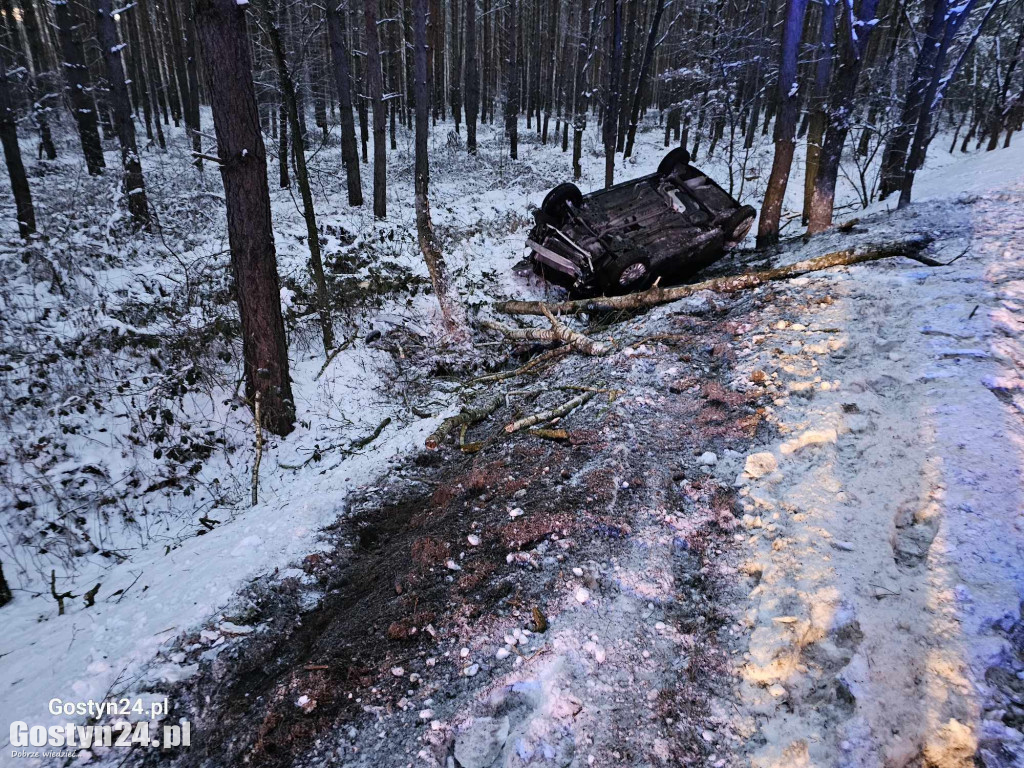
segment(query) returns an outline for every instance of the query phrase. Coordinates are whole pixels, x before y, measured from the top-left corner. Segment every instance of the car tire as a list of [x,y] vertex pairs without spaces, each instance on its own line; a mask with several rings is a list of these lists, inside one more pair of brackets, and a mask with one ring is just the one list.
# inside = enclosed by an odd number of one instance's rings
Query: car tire
[[689,152],[683,147],[677,147],[666,154],[659,165],[658,169],[658,173],[664,176],[670,175],[677,170],[684,169],[690,164],[691,156]]
[[579,207],[582,203],[583,194],[574,183],[564,183],[557,186],[548,193],[542,202],[541,211],[552,219],[559,220],[563,217],[566,211],[566,206],[570,204],[574,207]]
[[740,244],[749,232],[756,217],[756,210],[748,205],[740,208],[729,220],[723,228],[727,247],[734,247]]
[[634,251],[628,251],[616,256],[613,260],[603,271],[603,275],[606,287],[609,292],[626,293],[642,290],[650,284],[653,277],[649,258],[645,254]]

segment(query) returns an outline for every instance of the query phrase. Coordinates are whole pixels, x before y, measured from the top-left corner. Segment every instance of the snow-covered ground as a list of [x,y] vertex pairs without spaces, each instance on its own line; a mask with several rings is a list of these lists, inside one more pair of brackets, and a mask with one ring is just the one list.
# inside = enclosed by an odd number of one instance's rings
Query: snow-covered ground
[[[286,569],[319,547],[319,531],[343,513],[351,490],[373,484],[423,440],[439,419],[460,405],[457,386],[415,390],[416,368],[403,369],[390,352],[363,341],[371,330],[403,330],[428,343],[436,329],[433,298],[420,290],[414,298],[386,292],[377,305],[355,305],[344,319],[345,337],[358,339],[326,368],[309,320],[295,319],[291,329],[293,376],[301,426],[285,440],[271,442],[262,463],[259,504],[248,509],[246,496],[253,453],[246,412],[223,407],[231,393],[220,381],[209,398],[194,396],[192,415],[207,414],[235,451],[214,454],[196,476],[205,490],[217,483],[223,492],[185,496],[169,489],[144,531],[115,521],[92,538],[128,556],[118,563],[93,552],[66,568],[17,547],[3,559],[16,598],[0,611],[0,722],[63,723],[46,711],[49,699],[100,700],[157,680],[171,682],[192,671],[177,664],[148,664],[182,633],[227,613],[241,587],[259,575]],[[853,511],[834,509],[834,495],[895,483],[945,489],[943,509],[986,511],[949,516],[922,572],[896,573],[888,589],[932,589],[945,598],[939,607],[923,598],[919,610],[945,622],[939,629],[916,625],[912,631],[944,638],[933,659],[940,670],[952,664],[945,655],[962,649],[964,687],[974,684],[991,659],[986,627],[1020,598],[1019,425],[1007,425],[1006,407],[989,390],[1020,398],[1015,279],[1021,255],[1020,185],[1024,154],[1019,144],[1007,150],[953,158],[935,151],[914,190],[922,212],[901,213],[893,231],[942,228],[939,259],[970,250],[946,272],[873,265],[814,280],[835,282],[838,301],[813,322],[839,327],[847,349],[862,351],[865,433],[902,430],[907,447],[868,460],[841,458],[831,481],[812,463],[770,485],[768,505],[812,506],[825,520],[803,518],[788,535],[799,541],[804,528],[843,523],[828,535],[855,548],[827,553],[871,568],[856,550],[890,542],[889,508],[873,509],[875,529]],[[503,141],[489,127],[482,131],[480,159],[448,145],[446,127],[433,131],[431,194],[434,218],[461,293],[472,307],[509,295],[542,297],[545,288],[513,278],[509,268],[521,258],[528,211],[550,187],[570,176],[570,157],[524,131],[517,164],[503,158]],[[412,141],[404,133],[389,158],[389,219],[382,223],[346,208],[336,145],[317,152],[313,164],[319,220],[327,232],[326,258],[368,254],[372,260],[351,273],[354,281],[382,275],[421,280],[427,275],[415,245],[411,192]],[[220,207],[197,234],[183,235],[170,245],[155,236],[128,243],[110,233],[111,223],[75,233],[74,254],[117,246],[113,265],[90,264],[91,297],[118,290],[126,304],[207,276],[203,269],[227,263]],[[880,638],[875,657],[908,651],[886,622],[902,618],[892,602],[851,588],[863,573],[823,564],[832,607],[851,601],[866,638]],[[845,376],[822,365],[815,373],[814,413],[796,396],[781,399],[777,417],[780,431],[842,428]],[[118,478],[138,460],[116,418],[132,411],[115,403],[109,416],[89,425],[70,452],[78,466],[102,463],[106,477]],[[147,155],[153,197],[166,219],[173,219],[183,196],[216,195],[217,179],[187,177],[183,151],[165,156]],[[283,279],[306,284],[302,221],[291,193],[275,190],[275,221]],[[5,310],[4,347],[16,346],[21,329],[62,300],[37,277],[19,284]],[[868,766],[882,747],[868,736],[895,701],[919,703],[883,671],[875,676],[891,688],[861,695],[879,704],[846,738],[849,753]],[[778,749],[823,733],[814,713],[766,711]],[[621,179],[652,171],[664,152],[658,128],[640,134],[636,155],[617,171]],[[789,632],[788,607],[769,605],[755,621],[751,655],[787,639],[758,633],[759,623]],[[51,566],[58,570],[58,589],[81,593],[100,582],[96,605],[88,609],[76,598],[59,618],[46,581]],[[777,587],[781,601],[799,574],[767,555],[762,607]],[[115,323],[107,306],[96,316],[86,305],[44,332],[75,334],[90,322]],[[934,706],[934,718],[978,721],[981,693],[962,694],[963,706]],[[603,161],[589,130],[582,189],[589,191],[603,176]],[[980,586],[964,575],[940,588],[955,564],[981,557]],[[44,199],[43,225],[57,223],[64,198]],[[393,420],[368,447],[348,451],[351,442],[371,433],[386,417]],[[719,180],[729,176],[720,154],[699,164]],[[113,199],[114,181],[78,182]],[[792,257],[821,253],[831,241],[814,240]],[[823,393],[815,377],[840,380],[838,394]],[[139,321],[133,330],[160,332],[159,320]],[[795,209],[800,198],[800,183],[793,183],[786,201]],[[770,146],[761,142],[754,157],[765,168]],[[767,755],[763,764],[796,765],[790,758]],[[202,515],[222,522],[207,531],[197,521]],[[773,564],[787,575],[777,586],[770,576]],[[900,394],[898,406],[880,389],[892,386]],[[10,435],[35,428],[13,420]],[[385,259],[399,265],[391,274],[379,266]],[[757,205],[758,183],[744,201]],[[856,199],[846,184],[840,202]],[[323,458],[305,464],[318,446]],[[981,471],[993,478],[964,481]],[[885,202],[857,216],[882,212]],[[200,325],[212,317],[196,309]],[[364,193],[371,177],[364,165]],[[956,202],[969,193],[980,200]]]

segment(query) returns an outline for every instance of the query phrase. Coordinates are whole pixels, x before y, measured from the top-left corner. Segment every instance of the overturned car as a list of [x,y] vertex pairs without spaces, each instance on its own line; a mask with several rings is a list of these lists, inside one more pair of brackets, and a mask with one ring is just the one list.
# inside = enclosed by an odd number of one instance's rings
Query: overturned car
[[535,223],[527,239],[531,268],[545,279],[565,287],[575,296],[611,295],[643,290],[660,277],[662,283],[683,280],[722,257],[727,250],[739,244],[749,232],[757,213],[750,205],[741,205],[709,177],[691,165],[688,151],[678,148],[668,153],[655,173],[584,195],[575,184],[567,183],[554,187],[534,213]]

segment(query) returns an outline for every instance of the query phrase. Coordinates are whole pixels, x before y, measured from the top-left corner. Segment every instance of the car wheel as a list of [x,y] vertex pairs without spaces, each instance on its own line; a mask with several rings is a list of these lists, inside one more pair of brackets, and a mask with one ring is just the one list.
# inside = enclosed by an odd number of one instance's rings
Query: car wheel
[[741,243],[749,232],[756,217],[756,212],[751,206],[743,206],[731,218],[724,230],[726,238],[727,247],[735,247]]
[[641,290],[647,287],[652,278],[650,261],[645,254],[633,252],[627,252],[616,257],[608,266],[605,271],[605,279],[607,290],[615,292],[629,292]]
[[691,158],[690,154],[685,148],[677,147],[665,155],[658,168],[658,173],[664,176],[668,176],[677,170],[686,168],[690,164]]
[[566,206],[570,204],[574,207],[580,207],[583,196],[579,188],[574,183],[564,183],[557,186],[548,193],[542,202],[541,209],[546,215],[556,220],[562,218],[566,210]]

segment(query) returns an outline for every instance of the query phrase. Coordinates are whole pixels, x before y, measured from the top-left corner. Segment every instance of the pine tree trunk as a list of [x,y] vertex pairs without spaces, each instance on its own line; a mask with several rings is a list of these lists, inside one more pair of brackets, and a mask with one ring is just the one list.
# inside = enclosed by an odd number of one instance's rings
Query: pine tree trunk
[[186,125],[190,134],[192,150],[195,156],[193,162],[197,169],[202,169],[202,159],[197,155],[202,154],[200,114],[200,92],[198,80],[198,59],[195,42],[196,32],[194,22],[191,13],[186,12],[183,30],[186,36],[185,42],[186,70],[188,81],[189,95],[188,110],[186,116]]
[[269,21],[267,32],[272,52],[276,62],[281,93],[291,134],[292,153],[295,169],[296,181],[303,204],[303,212],[306,225],[307,243],[310,254],[310,266],[316,290],[316,297],[325,353],[329,353],[334,346],[333,328],[329,308],[326,283],[320,247],[319,235],[305,155],[305,142],[300,124],[295,85],[289,66],[280,31],[280,10],[272,0],[267,0],[266,9]]
[[818,162],[818,169],[808,217],[808,234],[820,233],[832,225],[835,191],[842,151],[852,122],[854,98],[867,47],[871,37],[872,24],[879,0],[862,0],[857,10],[856,23],[858,31],[846,30],[844,45],[843,61],[832,87],[832,94],[827,115],[827,126]]
[[[354,57],[355,65],[354,76],[356,98],[355,102],[360,128],[361,160],[364,165],[368,163],[368,147],[369,135],[367,110],[365,93],[366,86],[363,74],[362,57],[358,55]],[[354,38],[352,48],[357,51],[361,50],[360,38],[356,22],[356,11],[350,7],[351,18],[353,22],[351,26],[352,32]]]
[[387,161],[386,134],[386,113],[383,98],[382,72],[377,23],[377,0],[364,0],[364,9],[366,64],[366,79],[370,97],[372,101],[374,152],[374,166],[373,205],[375,217],[381,219],[386,218],[387,201],[386,196],[386,165]]
[[32,80],[33,118],[40,132],[40,142],[42,151],[49,160],[56,160],[57,154],[49,124],[50,107],[46,105],[54,96],[52,61],[43,42],[38,16],[33,0],[21,0],[22,21],[24,25],[30,54],[33,62],[34,74]]
[[178,88],[182,117],[185,127],[191,138],[192,95],[189,88],[188,73],[188,67],[184,51],[183,40],[185,36],[182,29],[176,4],[173,0],[165,5],[170,41],[170,51],[173,63],[173,72]]
[[931,80],[945,23],[949,0],[932,0],[930,20],[918,54],[909,90],[905,98],[899,122],[891,135],[884,151],[879,192],[879,199],[883,199],[901,188],[910,144],[920,118],[928,85]]
[[664,9],[664,0],[654,0],[655,8],[643,56],[632,103],[629,114],[628,134],[624,149],[624,157],[631,157],[641,110],[641,105],[646,81],[653,59],[658,30]]
[[290,187],[289,163],[288,156],[289,152],[288,129],[288,112],[283,96],[279,104],[278,115],[279,130],[278,145],[279,183],[280,188],[285,189]]
[[122,186],[127,199],[127,207],[136,225],[143,227],[149,226],[150,218],[141,164],[138,151],[130,101],[112,9],[111,0],[96,0],[97,34],[106,68],[110,100],[113,110],[116,131],[121,149],[123,173]]
[[[573,153],[572,162],[574,179],[580,179],[582,172],[581,164],[582,146],[582,138],[586,125],[588,106],[587,73],[591,44],[595,23],[588,24],[589,0],[581,0],[578,33],[578,42],[575,71],[574,97],[575,101],[573,125]],[[600,0],[595,0],[595,5],[592,12],[594,17],[598,16],[598,7]]]
[[451,111],[456,133],[460,132],[460,128],[462,117],[462,47],[461,42],[463,38],[460,29],[460,0],[452,0],[450,4],[451,26],[451,42],[450,73],[449,77],[450,87],[449,95]]
[[88,171],[92,175],[100,174],[105,166],[98,124],[97,108],[93,98],[91,81],[85,59],[83,43],[76,33],[76,24],[67,2],[54,2],[53,7],[61,45],[63,70],[66,81],[67,95],[76,124]]
[[603,137],[605,156],[605,171],[604,184],[606,188],[612,186],[614,179],[615,151],[619,112],[619,87],[622,64],[623,32],[622,0],[608,0],[612,4],[611,13],[612,17],[610,57],[608,71],[607,95],[604,114]]
[[811,100],[805,168],[804,203],[802,222],[806,225],[809,219],[810,208],[818,167],[820,154],[826,123],[827,93],[831,75],[831,67],[834,54],[835,20],[837,0],[823,0],[822,15],[813,90]]
[[361,187],[361,181],[351,92],[349,58],[344,12],[339,12],[334,0],[327,0],[326,7],[328,38],[334,64],[334,75],[338,96],[341,129],[342,159],[347,175],[347,187],[349,206],[361,206],[363,202]]
[[[7,62],[4,56],[0,55],[0,140],[2,144],[16,207],[19,231],[22,238],[27,239],[36,232],[35,214],[29,185],[18,141],[15,113],[13,107],[7,74]],[[2,572],[0,572],[0,605],[4,604],[4,593],[6,586],[2,579]],[[11,598],[7,592],[7,599]]]
[[518,33],[517,24],[517,6],[518,0],[509,0],[509,20],[507,34],[509,49],[507,65],[505,117],[505,129],[510,145],[510,157],[514,160],[518,158],[518,117],[520,109],[519,103],[521,86],[520,79],[517,37]]
[[467,149],[470,154],[477,154],[477,121],[479,109],[480,93],[480,75],[476,46],[476,0],[465,0],[465,100]]
[[200,49],[203,55],[224,186],[230,247],[241,320],[247,400],[253,404],[259,391],[263,424],[273,434],[286,435],[292,430],[295,414],[288,363],[288,353],[280,301],[280,290],[271,217],[265,149],[259,123],[244,5],[231,0],[195,0],[194,5]]
[[160,119],[160,114],[162,110],[164,125],[168,120],[168,111],[164,92],[165,87],[160,75],[159,62],[154,52],[153,34],[149,15],[145,7],[140,4],[136,18],[140,28],[147,70],[149,75],[150,93],[153,100],[153,107],[156,114],[155,127],[158,144],[162,149],[166,149],[166,141]]
[[921,111],[914,134],[901,183],[898,207],[903,208],[910,204],[916,171],[923,166],[927,150],[932,134],[931,127],[933,115],[940,114],[942,98],[940,88],[941,81],[954,77],[956,66],[951,73],[945,73],[946,60],[949,49],[962,24],[966,21],[977,0],[969,0],[948,11],[943,35],[932,71],[932,77],[927,87]]
[[778,242],[781,213],[790,173],[795,146],[795,133],[798,109],[797,86],[797,67],[804,17],[808,0],[787,0],[785,25],[783,31],[778,90],[778,115],[775,125],[775,151],[771,173],[767,186],[761,211],[757,237],[757,247],[771,246]]
[[419,244],[430,274],[434,292],[438,300],[445,328],[452,337],[463,343],[467,338],[461,309],[452,299],[450,293],[450,282],[443,256],[435,237],[430,215],[429,202],[429,168],[428,145],[429,121],[429,97],[427,69],[427,44],[426,21],[428,0],[413,0],[414,52],[415,145],[414,186],[416,221]]
[[642,10],[639,2],[627,2],[628,13],[623,31],[624,45],[621,62],[618,84],[618,95],[620,102],[617,116],[616,141],[616,152],[624,152],[628,121],[631,115],[624,107],[624,101],[629,92],[630,76],[633,64],[635,41],[638,27],[642,26],[643,20]]

